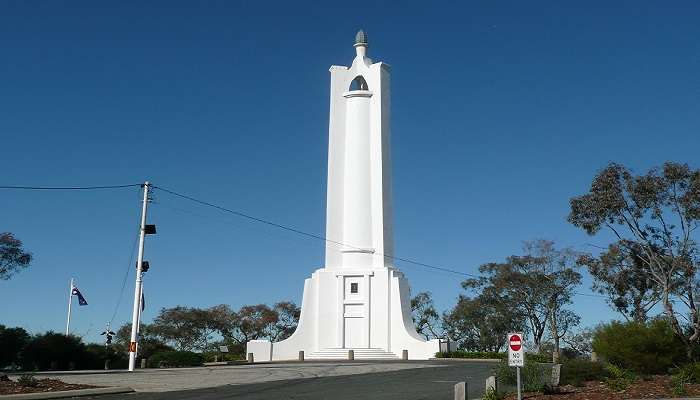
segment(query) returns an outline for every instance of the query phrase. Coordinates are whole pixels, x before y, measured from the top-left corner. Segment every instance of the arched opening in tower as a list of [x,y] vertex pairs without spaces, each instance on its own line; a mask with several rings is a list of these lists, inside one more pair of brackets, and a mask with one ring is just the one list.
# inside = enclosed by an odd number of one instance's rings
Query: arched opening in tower
[[366,91],[369,90],[368,87],[366,80],[360,75],[358,75],[351,83],[349,90],[351,91],[362,90]]

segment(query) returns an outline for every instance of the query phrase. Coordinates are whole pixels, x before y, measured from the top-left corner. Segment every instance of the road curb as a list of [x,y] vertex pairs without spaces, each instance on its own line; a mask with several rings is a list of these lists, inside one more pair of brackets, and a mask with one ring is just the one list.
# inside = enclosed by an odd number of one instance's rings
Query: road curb
[[450,361],[471,362],[480,362],[497,363],[503,361],[500,359],[487,359],[465,358],[430,358],[429,361]]
[[52,399],[76,397],[95,395],[115,394],[135,392],[133,388],[127,387],[106,387],[104,388],[93,388],[73,390],[50,392],[41,392],[21,394],[0,395],[0,400],[8,400],[12,399],[23,400],[39,400]]

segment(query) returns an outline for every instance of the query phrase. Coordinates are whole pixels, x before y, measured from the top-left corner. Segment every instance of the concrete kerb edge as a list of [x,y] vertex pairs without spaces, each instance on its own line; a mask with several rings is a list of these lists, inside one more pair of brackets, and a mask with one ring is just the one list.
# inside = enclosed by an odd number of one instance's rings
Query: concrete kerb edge
[[498,363],[502,361],[503,360],[497,359],[486,359],[464,358],[431,358],[428,360],[433,361],[452,361],[473,362],[481,362]]
[[27,374],[33,375],[37,377],[46,376],[53,376],[76,375],[93,375],[116,374],[120,374],[124,373],[131,374],[140,372],[148,370],[137,369],[133,372],[126,369],[113,369],[109,370],[83,370],[61,371],[11,371],[3,372],[7,375],[11,377],[16,377]]
[[8,400],[12,399],[23,400],[40,400],[64,398],[78,397],[96,395],[117,394],[134,392],[134,389],[127,387],[105,387],[103,388],[92,388],[73,390],[50,392],[41,392],[21,394],[0,395],[0,400]]
[[[682,398],[658,398],[655,400],[700,400],[700,397],[684,397]],[[632,400],[645,400],[643,399],[629,399]]]

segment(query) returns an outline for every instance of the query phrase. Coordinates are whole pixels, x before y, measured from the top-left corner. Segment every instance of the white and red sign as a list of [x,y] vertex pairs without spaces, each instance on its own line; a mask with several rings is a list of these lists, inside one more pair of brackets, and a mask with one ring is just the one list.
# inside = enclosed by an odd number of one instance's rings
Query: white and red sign
[[520,334],[511,334],[509,337],[509,346],[512,351],[520,351],[522,347],[522,338]]
[[524,354],[523,337],[522,333],[510,333],[507,335],[508,355],[508,365],[511,366],[521,367],[524,366]]

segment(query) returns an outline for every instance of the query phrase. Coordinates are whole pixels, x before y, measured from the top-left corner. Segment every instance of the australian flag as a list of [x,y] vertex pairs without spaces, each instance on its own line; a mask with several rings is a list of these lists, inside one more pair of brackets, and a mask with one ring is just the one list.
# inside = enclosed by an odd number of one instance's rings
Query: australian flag
[[79,305],[82,306],[88,305],[87,301],[85,299],[82,294],[77,287],[74,286],[72,289],[72,294],[73,296],[77,296],[78,298]]

